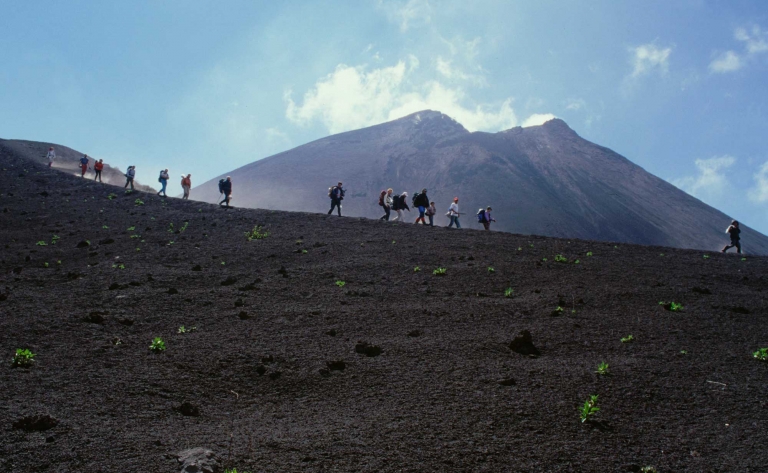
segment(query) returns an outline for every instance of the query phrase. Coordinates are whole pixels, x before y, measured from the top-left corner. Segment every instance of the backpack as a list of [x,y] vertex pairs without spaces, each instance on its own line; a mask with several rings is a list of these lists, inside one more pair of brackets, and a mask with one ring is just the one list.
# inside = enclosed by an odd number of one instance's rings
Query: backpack
[[328,197],[332,199],[334,198],[333,193],[335,187],[329,187],[328,193]]
[[420,198],[421,194],[417,192],[412,197],[412,207],[417,207],[418,205],[417,203]]
[[220,179],[218,184],[218,188],[220,193],[224,193],[224,188],[223,190],[224,182],[227,180],[223,179]]
[[384,206],[384,200],[387,192],[386,190],[382,190],[380,194],[379,201],[379,206]]
[[479,223],[482,223],[485,219],[485,209],[480,208],[477,214],[477,219]]

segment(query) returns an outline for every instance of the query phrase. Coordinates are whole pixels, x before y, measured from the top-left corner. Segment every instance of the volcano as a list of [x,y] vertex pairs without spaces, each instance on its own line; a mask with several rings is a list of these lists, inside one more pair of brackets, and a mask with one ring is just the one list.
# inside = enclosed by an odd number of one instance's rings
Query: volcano
[[[514,128],[496,133],[469,132],[459,123],[443,113],[426,110],[391,122],[330,136],[249,164],[205,183],[194,190],[193,198],[213,203],[218,197],[217,180],[229,174],[234,182],[233,204],[242,207],[317,212],[328,212],[327,188],[342,180],[347,191],[343,206],[343,215],[376,218],[384,214],[377,201],[381,190],[392,187],[397,194],[407,190],[410,196],[425,187],[438,209],[436,224],[446,225],[448,219],[443,216],[454,196],[459,196],[463,227],[480,228],[474,216],[480,207],[493,206],[494,229],[514,233],[711,250],[719,249],[728,239],[724,231],[731,221],[730,217],[641,168],[616,152],[583,139],[562,120],[554,119],[540,126]],[[768,237],[742,224],[742,240],[746,253],[768,254]],[[418,213],[411,211],[407,220],[414,221]]]

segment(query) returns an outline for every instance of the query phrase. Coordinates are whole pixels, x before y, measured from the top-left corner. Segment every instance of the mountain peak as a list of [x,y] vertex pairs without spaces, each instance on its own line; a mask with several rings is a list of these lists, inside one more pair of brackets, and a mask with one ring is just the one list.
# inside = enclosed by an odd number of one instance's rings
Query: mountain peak
[[457,121],[449,116],[441,112],[427,109],[410,114],[395,121],[410,123],[420,128],[425,128],[427,129],[435,127],[446,131],[451,129],[457,132],[468,133],[467,129]]

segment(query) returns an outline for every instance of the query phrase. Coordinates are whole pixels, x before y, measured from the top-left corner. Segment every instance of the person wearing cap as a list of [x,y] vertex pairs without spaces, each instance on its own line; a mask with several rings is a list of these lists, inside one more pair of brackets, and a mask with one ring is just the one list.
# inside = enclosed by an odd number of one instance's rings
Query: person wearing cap
[[331,200],[331,207],[329,211],[328,210],[328,215],[331,215],[334,209],[337,208],[338,216],[341,216],[341,202],[344,197],[345,191],[342,186],[342,182],[338,182],[337,186],[332,187],[329,191],[329,196]]
[[414,223],[418,224],[420,220],[423,225],[426,225],[425,218],[425,213],[430,204],[427,194],[427,189],[422,189],[422,191],[414,196],[413,201],[414,206],[418,209],[419,215]]
[[56,157],[54,148],[52,147],[50,147],[47,154],[48,162],[49,162],[48,166],[49,168],[52,167],[53,162],[55,158]]
[[182,175],[181,184],[184,193],[183,195],[183,199],[188,199],[191,187],[191,174],[187,174],[186,176]]
[[88,169],[89,159],[87,155],[83,155],[83,156],[80,160],[81,173],[81,177],[84,177],[85,174]]
[[220,206],[226,202],[226,208],[230,207],[229,203],[231,199],[232,191],[232,184],[231,177],[227,176],[226,180],[221,185],[221,190],[225,197],[219,204]]
[[490,206],[486,208],[485,212],[483,212],[481,223],[482,223],[486,231],[490,231],[490,224],[491,222],[495,222],[495,218],[494,220],[491,215],[492,208]]
[[103,159],[99,159],[99,160],[95,162],[93,168],[94,168],[95,174],[94,180],[99,180],[97,181],[102,182],[102,172],[104,164],[103,163]]
[[448,226],[450,228],[455,224],[457,229],[461,228],[460,224],[459,219],[460,214],[458,205],[459,199],[458,197],[454,197],[453,202],[450,206],[447,214],[450,218],[450,222]]
[[728,249],[736,247],[738,254],[741,254],[740,234],[739,221],[733,220],[731,224],[728,228],[725,233],[729,234],[731,242],[730,245],[726,245],[721,251],[722,253],[726,253]]

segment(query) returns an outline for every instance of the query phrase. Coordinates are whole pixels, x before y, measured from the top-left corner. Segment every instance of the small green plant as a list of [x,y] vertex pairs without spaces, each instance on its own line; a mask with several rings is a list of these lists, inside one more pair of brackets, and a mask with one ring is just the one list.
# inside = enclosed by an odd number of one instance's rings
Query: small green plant
[[561,254],[559,254],[555,256],[555,262],[566,263],[568,262],[568,259]]
[[144,202],[140,199],[136,198],[134,202],[135,206],[143,206],[144,204]]
[[47,243],[44,241],[39,241],[35,244],[38,246],[47,246]]
[[338,280],[334,283],[340,288],[343,288],[345,286],[346,282],[342,280]]
[[506,298],[510,298],[514,296],[514,290],[510,287],[506,289],[505,288],[504,295]]
[[623,343],[629,343],[634,341],[634,338],[631,334],[624,337],[619,340]]
[[113,193],[111,193],[107,196],[108,200],[112,200],[116,198],[117,198],[117,194]]
[[564,312],[564,308],[561,306],[557,306],[555,310],[554,308],[553,315],[560,315]]
[[263,239],[267,238],[269,235],[269,233],[264,231],[262,227],[257,225],[249,232],[245,232],[246,239],[249,241]]
[[103,225],[102,228],[103,229],[107,229],[110,228],[106,225]]
[[308,250],[304,249],[302,249],[301,252],[301,254],[307,254],[308,252]]
[[544,257],[543,259],[542,257],[542,262],[547,262],[548,261],[546,257]]
[[586,253],[586,256],[589,257],[593,256],[593,253],[590,251]]
[[127,228],[127,232],[128,231],[130,232],[135,230],[135,226],[130,226],[132,227]]
[[34,362],[34,357],[37,356],[28,349],[17,349],[13,358],[12,359],[12,367],[27,367],[31,366]]
[[681,303],[671,302],[668,303],[660,300],[659,304],[669,311],[676,312],[683,311],[684,307]]
[[171,221],[171,223],[169,223],[168,233],[172,233],[176,230],[174,230],[174,225]]
[[494,274],[495,270],[494,268],[489,266],[487,269],[488,273],[492,274],[493,272]]
[[755,352],[753,353],[753,357],[758,360],[761,361],[768,361],[768,348],[760,348]]
[[226,473],[250,473],[246,471],[238,472],[239,471],[235,468],[231,469],[227,469],[223,472]]
[[433,270],[433,275],[438,276],[443,276],[447,273],[447,269],[446,268],[438,267],[437,269]]
[[657,469],[655,467],[651,466],[645,466],[640,469],[640,473],[658,473]]
[[518,251],[522,251],[522,247],[518,247],[517,250]]
[[579,261],[578,259],[574,261],[573,264],[580,264],[580,259]]
[[187,229],[189,222],[185,220],[184,225],[178,230],[182,233]]
[[129,237],[132,239],[136,239],[141,238],[141,235],[137,234],[134,234]]
[[393,245],[396,244],[396,240],[393,240],[392,243]]
[[184,327],[183,325],[178,328],[178,333],[181,334],[188,333],[196,331],[196,326],[193,326],[189,328]]
[[660,253],[659,256],[663,257],[666,255],[664,253]]
[[601,362],[597,367],[596,373],[600,375],[606,375],[608,374],[609,364],[605,363],[606,362]]
[[704,259],[708,259],[711,257],[707,254],[704,254],[703,257]]
[[56,244],[60,238],[58,235],[53,235],[52,238],[51,242],[52,244]]
[[597,405],[598,395],[590,395],[589,399],[586,400],[583,406],[579,409],[581,422],[584,423],[590,420],[600,409]]
[[122,263],[116,263],[112,265],[112,268],[124,270],[122,269],[125,269],[125,265]]
[[226,265],[226,262],[225,261],[221,261],[220,265],[221,264],[222,265]]
[[44,265],[45,268],[48,268],[49,267],[49,263],[47,262],[45,262]]
[[152,341],[151,346],[150,344],[149,349],[153,352],[157,353],[166,350],[166,346],[164,341],[159,337],[155,337]]
[[414,267],[413,271],[416,272],[420,272],[421,270],[422,269],[418,266]]
[[56,264],[59,265],[63,264],[62,263],[62,262],[61,260],[57,260]]
[[741,260],[742,261],[744,262],[748,260],[747,259],[746,257],[742,257]]
[[680,350],[680,352],[679,353],[683,355],[687,355],[688,354],[687,350]]

